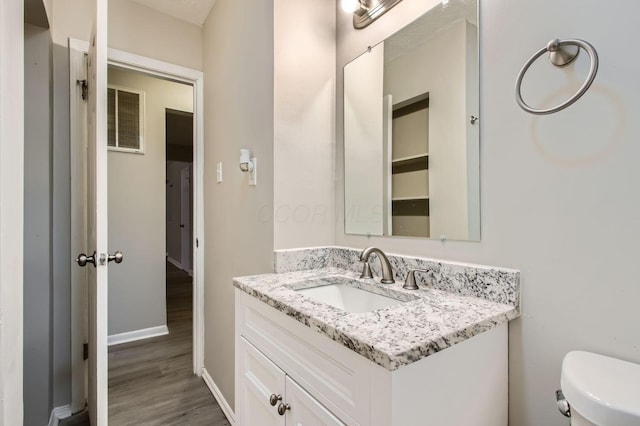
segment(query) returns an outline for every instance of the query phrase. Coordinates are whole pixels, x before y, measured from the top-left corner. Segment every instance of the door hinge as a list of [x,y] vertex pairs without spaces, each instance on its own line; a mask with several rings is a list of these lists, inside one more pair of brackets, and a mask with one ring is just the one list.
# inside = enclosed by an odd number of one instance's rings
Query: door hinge
[[77,80],[77,85],[80,85],[82,89],[82,99],[86,101],[87,100],[88,90],[88,84],[86,79],[82,79],[84,80]]
[[195,243],[196,241],[196,248],[200,247],[199,246],[199,241],[197,237]]
[[83,343],[83,360],[88,360],[89,356],[89,347],[88,343]]

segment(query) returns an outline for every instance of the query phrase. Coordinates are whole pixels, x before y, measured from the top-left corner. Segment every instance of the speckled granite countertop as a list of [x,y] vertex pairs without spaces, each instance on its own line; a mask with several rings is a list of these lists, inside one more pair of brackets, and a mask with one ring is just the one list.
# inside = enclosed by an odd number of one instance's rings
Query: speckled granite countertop
[[[518,310],[513,306],[426,287],[416,290],[403,290],[401,281],[390,285],[381,284],[375,279],[360,279],[358,273],[333,267],[320,269],[234,278],[234,286],[387,369],[392,371],[412,363],[499,325],[519,316]],[[328,285],[335,276],[350,278],[359,282],[356,286],[381,294],[407,301],[400,304],[375,311],[363,313],[350,313],[302,295],[294,290],[310,286],[308,280],[326,279]]]

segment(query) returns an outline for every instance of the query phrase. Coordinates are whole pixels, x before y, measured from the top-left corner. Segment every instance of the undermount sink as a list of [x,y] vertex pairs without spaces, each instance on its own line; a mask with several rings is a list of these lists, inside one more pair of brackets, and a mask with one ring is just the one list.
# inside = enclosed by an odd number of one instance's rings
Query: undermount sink
[[294,291],[315,300],[335,307],[350,313],[363,313],[381,309],[397,305],[405,302],[407,300],[400,300],[360,288],[367,285],[345,277],[334,277],[311,280],[303,283],[303,288],[294,288]]

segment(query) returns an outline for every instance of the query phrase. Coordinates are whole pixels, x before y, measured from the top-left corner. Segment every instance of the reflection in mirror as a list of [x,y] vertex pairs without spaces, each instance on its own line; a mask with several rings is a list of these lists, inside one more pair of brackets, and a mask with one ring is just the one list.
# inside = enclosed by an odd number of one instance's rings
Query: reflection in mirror
[[349,234],[403,236],[473,240],[480,240],[479,121],[471,118],[479,117],[479,102],[477,0],[450,0],[445,7],[440,4],[381,43],[369,49],[344,67],[345,225],[345,232]]

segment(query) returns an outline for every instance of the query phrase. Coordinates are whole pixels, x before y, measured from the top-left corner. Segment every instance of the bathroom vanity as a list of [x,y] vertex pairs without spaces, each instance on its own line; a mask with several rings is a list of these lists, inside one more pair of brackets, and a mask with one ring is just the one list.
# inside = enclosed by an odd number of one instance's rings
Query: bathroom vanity
[[[507,425],[507,322],[519,315],[519,274],[515,271],[460,264],[448,264],[431,260],[390,256],[397,278],[404,276],[403,268],[413,263],[428,263],[434,272],[420,281],[420,290],[403,290],[401,280],[393,284],[380,284],[378,279],[360,279],[353,249],[320,248],[292,254],[298,267],[312,269],[296,270],[276,258],[276,273],[234,279],[236,298],[236,421],[238,425],[479,425]],[[461,288],[448,292],[437,287],[461,284],[467,278],[467,288],[484,289],[487,297],[471,297]],[[487,299],[510,297],[506,304]],[[318,255],[314,250],[330,250],[330,254]]]

